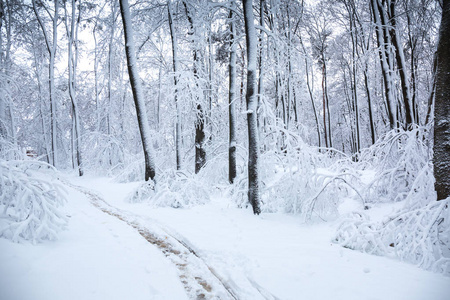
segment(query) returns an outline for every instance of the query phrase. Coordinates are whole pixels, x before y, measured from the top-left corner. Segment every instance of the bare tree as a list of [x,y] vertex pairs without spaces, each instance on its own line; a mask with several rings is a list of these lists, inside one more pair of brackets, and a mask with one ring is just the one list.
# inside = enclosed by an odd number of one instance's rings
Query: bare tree
[[167,4],[168,8],[168,18],[170,30],[172,45],[173,61],[174,83],[175,89],[174,96],[177,116],[176,123],[175,142],[176,140],[176,160],[177,170],[181,170],[181,115],[180,106],[178,102],[178,95],[177,84],[178,82],[177,77],[177,73],[181,69],[179,68],[178,53],[178,47],[176,33],[174,24],[173,19],[173,15],[171,5],[171,0],[168,0]]
[[[201,104],[206,101],[201,101],[198,96],[195,100],[197,109],[196,113],[195,130],[195,173],[198,173],[205,164],[206,162],[205,137],[206,137],[205,130],[205,114]],[[190,30],[189,34],[193,37],[192,41],[193,47],[193,72],[196,83],[198,85],[200,63],[202,50],[199,45],[200,41],[194,36],[197,34],[195,25],[194,24],[194,20],[190,10],[187,5],[186,1],[183,0],[183,4],[185,9],[186,15],[190,25]]]
[[76,9],[75,0],[71,0],[71,8],[70,29],[68,23],[68,14],[66,4],[64,1],[65,21],[68,39],[68,78],[69,94],[72,104],[72,152],[73,156],[72,158],[73,164],[77,164],[79,176],[83,176],[82,162],[80,146],[81,135],[80,120],[78,105],[76,97],[76,76],[78,56],[78,48],[77,44],[78,34],[78,27],[80,20],[81,10],[78,11],[78,16],[76,16]]
[[257,98],[257,82],[256,78],[257,56],[257,40],[252,3],[252,0],[243,0],[247,53],[247,89],[246,94],[247,114],[249,149],[248,164],[248,182],[249,186],[248,195],[248,199],[252,206],[254,214],[261,214],[260,204],[259,177],[258,161],[259,163],[259,138],[257,122],[257,107],[258,103]]
[[141,85],[136,57],[131,18],[128,0],[120,0],[120,6],[123,24],[125,39],[125,45],[128,67],[128,72],[134,100],[143,148],[145,161],[145,182],[150,179],[154,181],[156,172],[155,173],[155,168],[152,145],[151,146],[150,126],[149,128],[147,113],[145,105],[144,97]]
[[50,100],[51,120],[51,135],[52,153],[51,157],[53,166],[57,167],[58,162],[57,155],[58,154],[57,147],[57,135],[56,114],[55,79],[54,72],[56,52],[57,48],[57,36],[58,30],[57,30],[59,14],[59,0],[54,0],[54,10],[52,18],[52,39],[50,40],[49,34],[38,12],[36,4],[36,0],[32,0],[33,8],[35,14],[40,26],[44,36],[47,48],[49,55],[49,96]]
[[232,1],[232,8],[229,13],[230,39],[230,49],[229,72],[229,115],[229,182],[233,183],[236,176],[236,118],[235,114],[236,86],[236,48],[237,48],[235,39],[236,37],[236,24],[234,20],[233,21],[234,15],[233,10],[235,7],[235,3],[236,2]]

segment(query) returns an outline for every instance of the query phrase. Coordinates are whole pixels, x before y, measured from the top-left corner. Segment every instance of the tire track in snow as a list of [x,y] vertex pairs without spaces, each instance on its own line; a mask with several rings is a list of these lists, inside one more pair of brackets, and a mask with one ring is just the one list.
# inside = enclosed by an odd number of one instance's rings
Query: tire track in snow
[[152,224],[143,225],[144,221],[140,220],[138,216],[122,210],[110,205],[102,198],[94,192],[82,187],[73,184],[64,179],[60,178],[59,180],[66,185],[86,195],[92,205],[103,212],[116,218],[137,230],[139,234],[156,247],[178,268],[180,279],[190,299],[239,299],[235,292],[217,273],[214,269],[205,262],[193,249],[180,239],[173,236],[152,220]]

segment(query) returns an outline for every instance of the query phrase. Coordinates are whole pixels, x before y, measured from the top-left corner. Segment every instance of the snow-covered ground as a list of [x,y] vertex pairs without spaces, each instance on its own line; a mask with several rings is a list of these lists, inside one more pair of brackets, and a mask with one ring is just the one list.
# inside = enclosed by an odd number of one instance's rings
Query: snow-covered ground
[[[94,192],[119,212],[111,215],[94,206],[87,195],[68,187],[68,202],[64,209],[70,218],[67,230],[62,232],[59,240],[36,245],[16,244],[0,238],[0,300],[27,299],[33,300],[82,299],[188,299],[185,288],[193,285],[188,281],[194,278],[199,282],[204,279],[207,298],[215,294],[221,298],[234,297],[240,299],[358,299],[450,300],[450,278],[419,269],[415,266],[388,258],[369,255],[343,248],[331,242],[338,223],[333,222],[310,225],[302,224],[298,217],[280,214],[265,214],[255,217],[250,210],[238,209],[218,194],[209,204],[188,209],[155,208],[145,203],[130,204],[124,200],[137,184],[117,184],[106,178],[85,177],[68,179],[74,184],[82,186]],[[157,228],[159,236],[184,246],[193,257],[179,262],[175,254],[184,250],[163,253],[160,242],[152,244],[139,233],[137,223],[151,231]],[[217,285],[207,281],[214,280],[223,284],[230,294],[216,289]],[[125,214],[128,219],[120,218],[119,213]],[[196,264],[192,269],[185,264]],[[189,272],[194,272],[195,276],[189,277]]]

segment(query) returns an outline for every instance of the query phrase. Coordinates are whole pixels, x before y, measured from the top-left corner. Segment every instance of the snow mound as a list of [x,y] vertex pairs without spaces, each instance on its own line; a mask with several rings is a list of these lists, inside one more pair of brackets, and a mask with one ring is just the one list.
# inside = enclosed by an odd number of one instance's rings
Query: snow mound
[[33,243],[56,239],[60,230],[64,228],[67,223],[67,217],[59,211],[59,207],[66,201],[63,188],[55,179],[55,170],[49,165],[43,162],[31,161],[10,161],[0,160],[0,186],[2,187],[0,191],[0,236],[15,242],[31,241]]
[[426,269],[450,275],[450,211],[449,207],[450,197],[445,200],[432,202],[414,209],[404,208],[387,217],[381,222],[371,222],[369,217],[363,214],[353,213],[341,224],[337,231],[334,241],[344,247],[376,255],[382,255],[395,256],[404,261],[410,262]]
[[168,171],[159,176],[158,176],[156,185],[152,182],[145,182],[141,184],[128,196],[127,201],[133,203],[142,202],[146,202],[155,207],[187,208],[205,204],[210,201],[210,195],[201,179],[197,175],[189,174],[179,171]]

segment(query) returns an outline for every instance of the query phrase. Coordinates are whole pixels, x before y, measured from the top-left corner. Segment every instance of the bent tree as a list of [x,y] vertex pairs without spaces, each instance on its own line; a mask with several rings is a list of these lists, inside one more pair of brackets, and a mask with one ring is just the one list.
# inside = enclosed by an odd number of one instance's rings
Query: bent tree
[[150,131],[143,93],[139,76],[133,37],[132,24],[128,0],[120,0],[120,4],[125,40],[125,46],[130,84],[132,89],[133,98],[135,103],[137,118],[144,152],[145,162],[145,182],[150,179],[154,181],[155,175],[155,167],[153,153],[151,143]]
[[252,4],[252,0],[243,0],[247,51],[247,90],[246,94],[247,112],[248,135],[249,145],[248,168],[248,199],[252,206],[254,214],[260,214],[261,211],[260,206],[259,183],[259,171],[258,167],[259,153],[259,137],[257,123],[257,85],[256,76],[257,54],[257,41]]
[[435,189],[437,193],[438,200],[445,199],[450,196],[450,179],[449,175],[450,167],[450,81],[450,0],[444,0],[443,5],[442,16],[439,35],[439,42],[437,52],[437,64],[436,83],[435,102],[434,137],[434,156],[433,160],[434,166],[434,173],[436,180],[435,185]]

